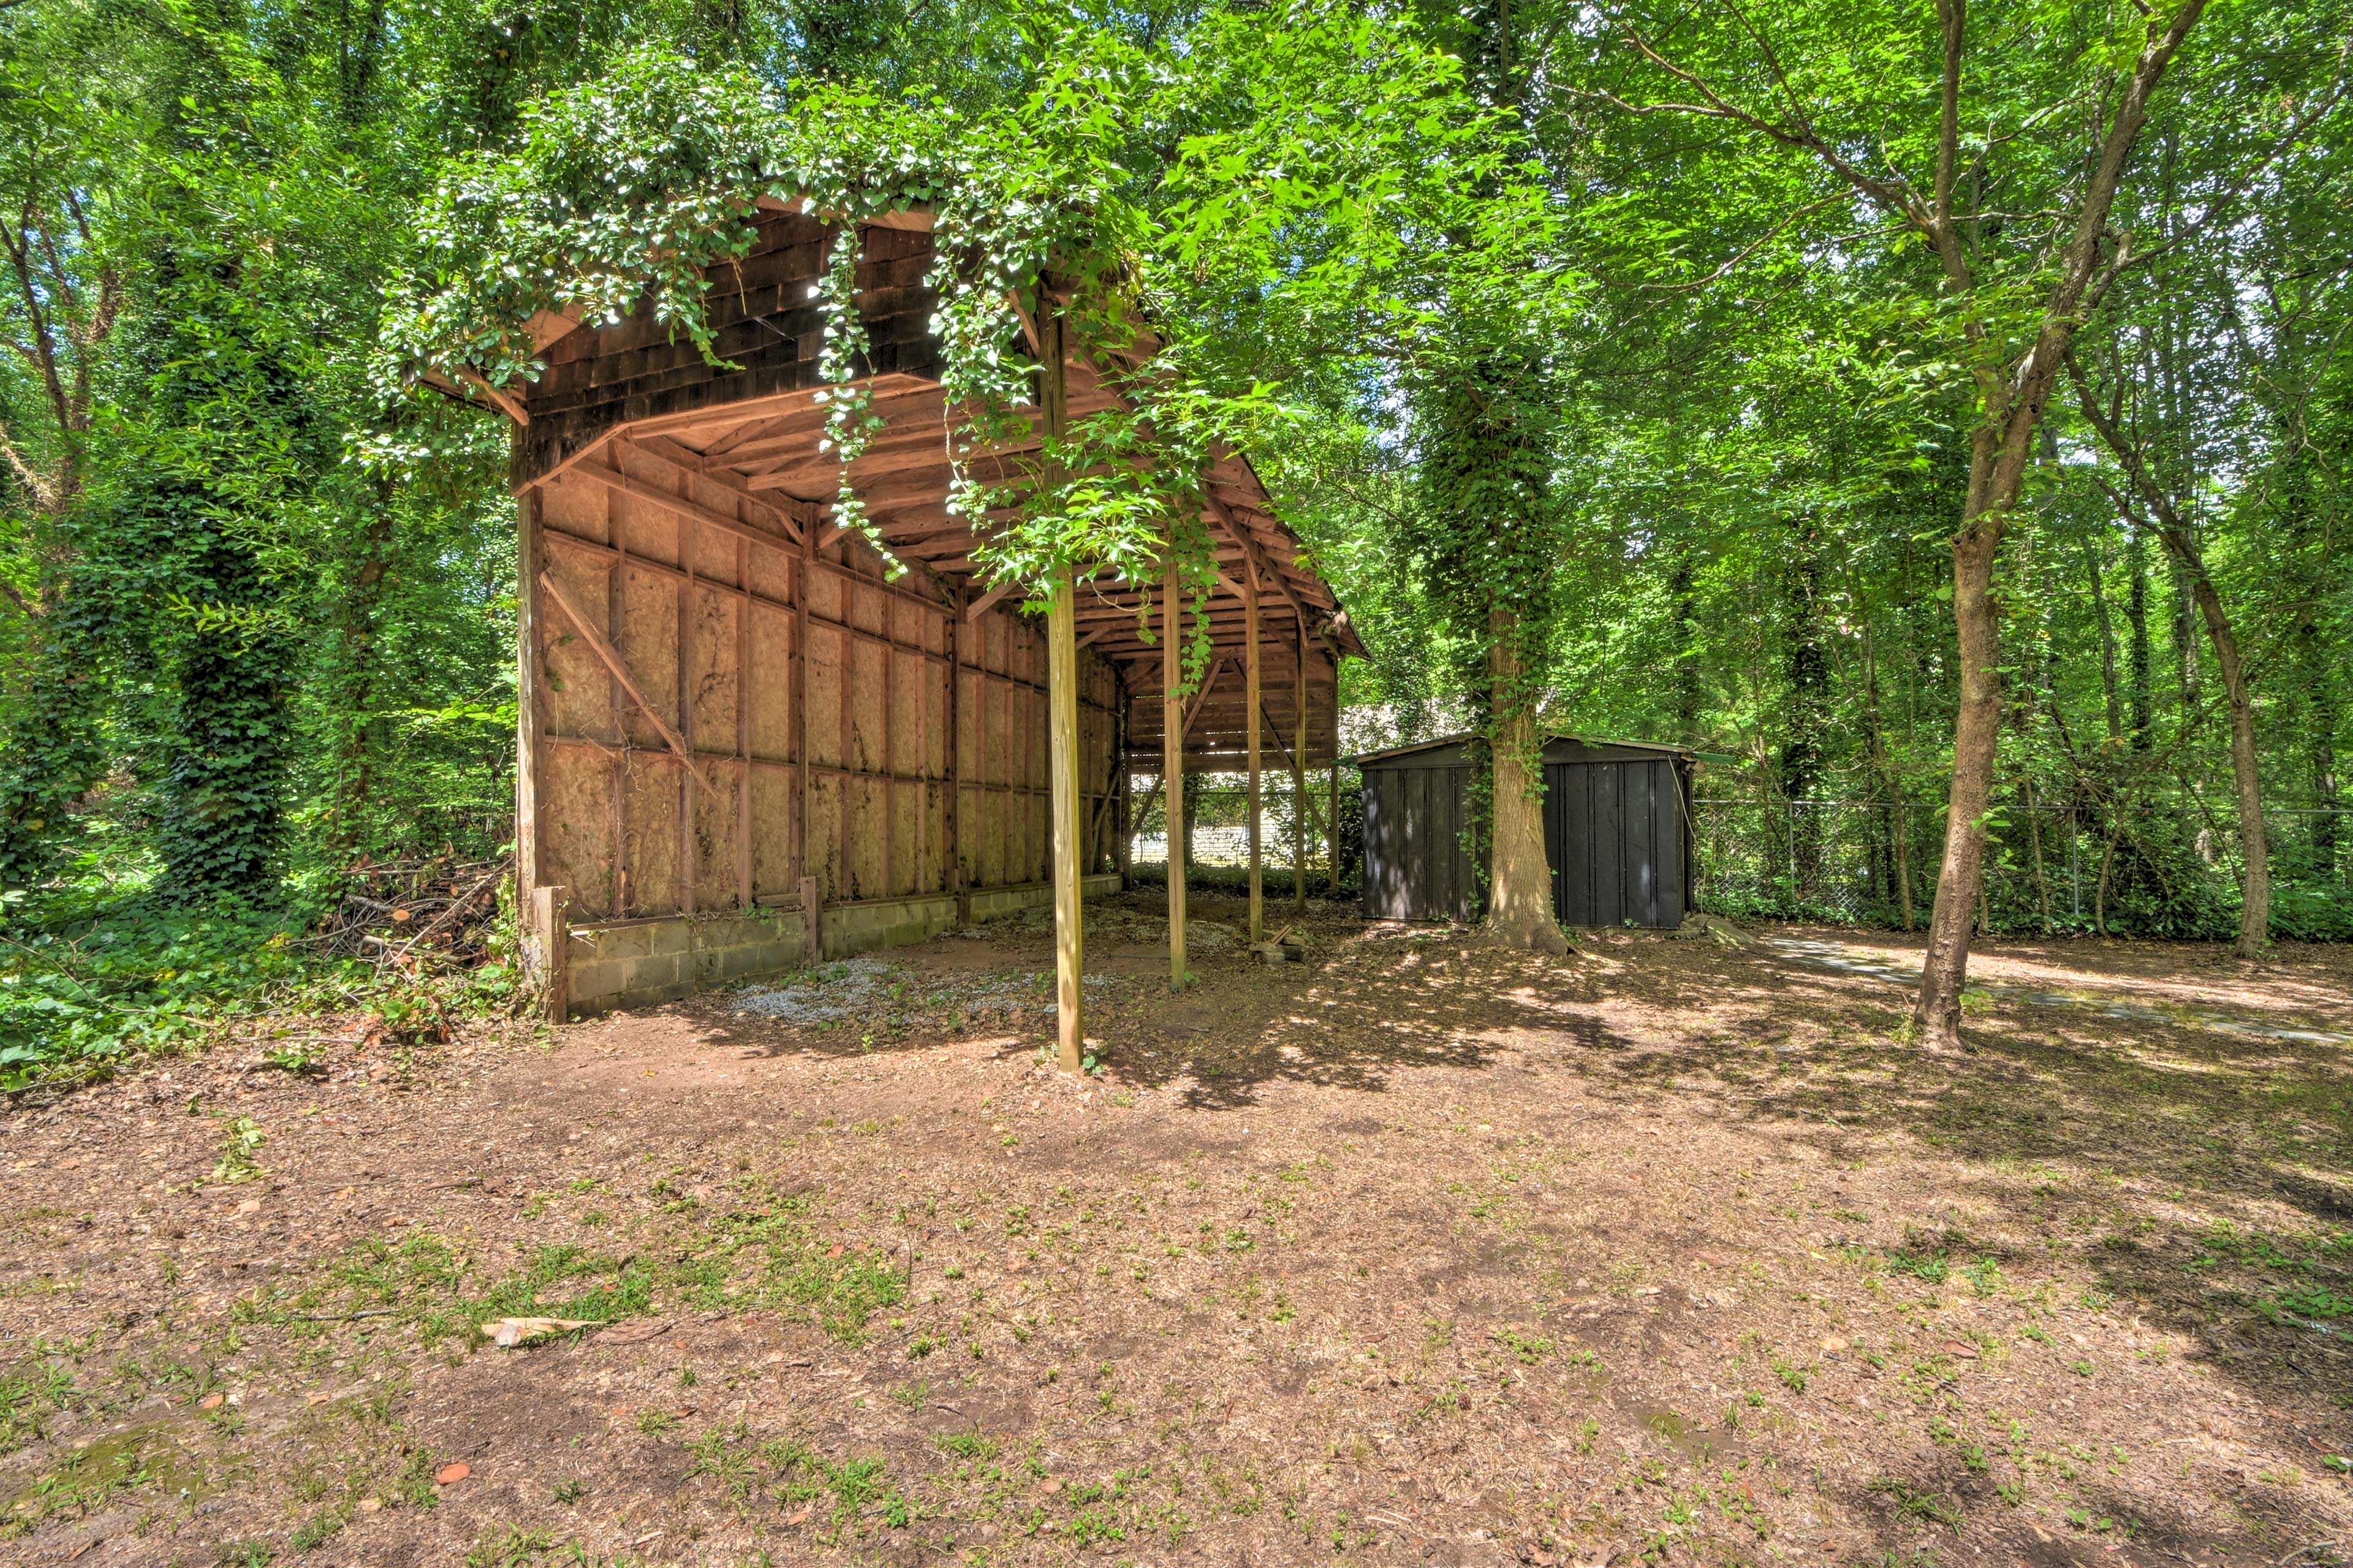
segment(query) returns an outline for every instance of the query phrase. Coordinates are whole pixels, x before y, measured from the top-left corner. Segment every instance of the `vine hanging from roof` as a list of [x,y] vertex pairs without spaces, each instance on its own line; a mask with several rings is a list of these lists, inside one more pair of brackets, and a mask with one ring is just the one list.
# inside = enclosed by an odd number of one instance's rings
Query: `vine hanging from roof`
[[[815,293],[826,323],[820,363],[828,447],[843,464],[837,520],[883,547],[847,476],[880,424],[854,373],[868,349],[853,298],[860,224],[919,205],[933,214],[934,316],[954,471],[949,505],[976,535],[975,557],[996,582],[1038,587],[1060,567],[1144,585],[1159,580],[1171,542],[1196,609],[1187,667],[1197,680],[1208,662],[1205,607],[1216,572],[1199,486],[1209,458],[1310,414],[1278,396],[1278,385],[1342,365],[1377,405],[1416,367],[1454,353],[1460,292],[1434,263],[1458,265],[1463,236],[1527,316],[1534,279],[1561,278],[1543,182],[1516,169],[1514,142],[1462,88],[1460,62],[1419,37],[1411,18],[1278,0],[1208,16],[1182,51],[1077,28],[1032,37],[1033,85],[1003,109],[976,111],[849,83],[801,84],[781,99],[739,67],[698,65],[653,49],[621,59],[605,79],[550,96],[526,111],[514,146],[456,160],[419,215],[417,263],[395,287],[385,323],[386,395],[419,369],[513,386],[541,372],[527,322],[540,310],[599,325],[643,314],[720,363],[704,310],[707,272],[747,255],[763,199],[817,213],[834,231]],[[1123,397],[1074,421],[1014,473],[986,458],[1031,443],[1032,359],[1022,318],[1060,310],[1065,344]],[[1149,318],[1158,352],[1137,354],[1138,323]],[[1484,537],[1456,542],[1484,560]]]
[[[818,399],[828,413],[821,445],[842,467],[833,521],[860,533],[899,570],[849,476],[881,426],[860,372],[870,348],[854,297],[861,222],[918,205],[931,210],[936,251],[932,273],[954,474],[948,505],[983,539],[974,554],[997,580],[1037,586],[1060,564],[1142,584],[1158,580],[1172,529],[1199,626],[1215,569],[1199,514],[1199,476],[1215,442],[1238,442],[1261,409],[1177,393],[1174,379],[1126,368],[1138,299],[1128,265],[1142,217],[1120,189],[1132,179],[1113,153],[1136,107],[1116,55],[1069,58],[1050,85],[1057,113],[967,119],[937,103],[908,105],[858,88],[826,85],[781,105],[739,68],[707,68],[651,50],[625,58],[607,79],[551,96],[528,110],[518,145],[455,161],[418,218],[418,262],[394,289],[385,325],[386,395],[420,369],[514,386],[544,371],[525,324],[542,310],[599,326],[644,312],[720,365],[704,308],[707,273],[749,254],[759,198],[797,205],[832,225],[826,260],[813,290],[824,321]],[[1024,326],[1052,307],[1064,311],[1066,342],[1132,396],[1073,424],[1023,472],[983,474],[975,458],[1033,435],[1027,411],[1034,397]],[[1048,270],[1071,287],[1044,298]],[[1206,627],[1189,661],[1206,660]]]

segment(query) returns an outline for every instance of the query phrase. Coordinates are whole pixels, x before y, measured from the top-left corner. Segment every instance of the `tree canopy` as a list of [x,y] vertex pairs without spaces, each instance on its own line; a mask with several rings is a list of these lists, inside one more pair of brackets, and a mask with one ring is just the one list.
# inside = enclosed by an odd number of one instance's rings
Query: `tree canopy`
[[[1083,352],[1107,356],[1147,324],[1159,352],[1126,372],[1135,400],[1073,424],[1040,490],[983,548],[1004,580],[1035,584],[1070,564],[1155,582],[1171,542],[1206,584],[1187,488],[1213,447],[1250,451],[1375,655],[1344,672],[1352,732],[1368,743],[1472,728],[1485,749],[1491,910],[1514,942],[1548,932],[1526,837],[1535,742],[1548,730],[1676,742],[1706,752],[1704,894],[1719,910],[1932,924],[1952,983],[1923,999],[1926,1037],[1949,1036],[1971,931],[2081,929],[2263,940],[2353,935],[2335,741],[2344,722],[2348,585],[2338,543],[2353,439],[2347,8],[2339,0],[1820,5],[1398,7],[818,4],[249,6],[30,0],[0,11],[8,340],[0,372],[0,870],[21,935],[76,941],[128,906],[299,925],[363,858],[495,851],[512,831],[515,539],[501,416],[421,382],[502,389],[537,374],[531,317],[648,314],[706,351],[702,273],[744,253],[761,198],[843,219],[825,282],[831,442],[854,456],[874,423],[855,385],[854,219],[920,203],[934,213],[946,383],[976,447],[1031,396],[1021,318],[1047,274],[1083,280],[1070,319]],[[54,1016],[0,1021],[0,1049],[34,1060]],[[96,994],[54,975],[30,990],[70,1009]],[[1002,500],[976,479],[958,503],[977,518]]]

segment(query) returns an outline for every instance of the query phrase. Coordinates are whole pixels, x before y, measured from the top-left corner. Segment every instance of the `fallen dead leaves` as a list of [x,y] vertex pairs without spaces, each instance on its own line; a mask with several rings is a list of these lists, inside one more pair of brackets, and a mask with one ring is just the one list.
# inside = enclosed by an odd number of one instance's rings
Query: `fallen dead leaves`
[[501,1348],[514,1348],[536,1340],[564,1332],[604,1326],[603,1321],[534,1317],[511,1318],[488,1321],[480,1325],[480,1331]]

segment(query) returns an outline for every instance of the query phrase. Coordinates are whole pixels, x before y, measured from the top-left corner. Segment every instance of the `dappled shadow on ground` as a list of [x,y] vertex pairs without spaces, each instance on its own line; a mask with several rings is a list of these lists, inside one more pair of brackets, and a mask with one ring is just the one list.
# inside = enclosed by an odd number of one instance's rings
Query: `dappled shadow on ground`
[[[2298,1007],[2266,1006],[2262,976],[2228,975],[2228,1000],[2118,1017],[2114,1003],[2150,990],[2144,975],[2112,984],[2096,944],[2037,953],[2035,986],[1979,994],[1968,1014],[1967,1058],[1927,1058],[1905,1043],[1910,994],[1885,976],[1841,972],[1767,944],[1735,952],[1659,952],[1649,966],[1651,989],[1709,991],[1715,1001],[1676,1034],[1595,1065],[1621,1092],[1717,1099],[1729,1117],[1780,1124],[1839,1160],[1869,1161],[1899,1151],[1958,1168],[2003,1225],[1980,1235],[1960,1223],[1925,1227],[1924,1247],[1942,1255],[2024,1266],[2085,1245],[2101,1289],[2162,1325],[2197,1338],[2234,1378],[2301,1384],[2308,1392],[2353,1391],[2353,1045],[2340,1042],[2342,990],[2330,975],[2288,976]],[[1905,973],[1884,941],[1848,950]],[[2176,973],[2211,964],[2211,950],[2182,946]],[[2136,970],[2150,967],[2146,943],[2133,956]],[[1978,972],[2003,973],[2000,952]]]
[[[1089,1027],[1106,1070],[1072,1079],[1034,1060],[1050,1032],[1042,929],[888,954],[890,976],[821,1029],[743,1016],[720,995],[420,1062],[408,1079],[254,1077],[228,1058],[90,1094],[15,1128],[21,1209],[0,1212],[0,1343],[33,1345],[81,1381],[0,1472],[6,1495],[42,1499],[29,1560],[202,1561],[336,1524],[325,1562],[459,1562],[530,1531],[598,1562],[857,1556],[903,1565],[1122,1553],[1223,1562],[1902,1562],[2263,1563],[2353,1527],[2353,1505],[2318,1456],[2344,1452],[2352,1379],[2328,1333],[2346,1287],[2346,1055],[2319,1037],[2279,1040],[1996,997],[1971,1016],[1976,1057],[1924,1061],[1900,1041],[1908,994],[1870,974],[1645,935],[1594,932],[1566,963],[1316,908],[1308,963],[1271,966],[1203,948],[1197,987],[1171,995],[1154,970],[1149,895],[1107,915]],[[2331,1025],[2343,987],[2326,961],[2253,975],[2137,948],[2116,964],[2135,996],[2253,1008]],[[112,1512],[84,1513],[85,1447],[165,1421],[238,1481],[213,1512],[171,1509],[157,1476],[126,1471]],[[2111,987],[2101,952],[2051,943],[1982,970],[2094,997]],[[610,1323],[586,1342],[478,1350],[470,1315],[531,1310]],[[205,1176],[240,1129],[267,1134],[252,1180]],[[185,1363],[184,1378],[117,1402],[138,1371]],[[1239,903],[1201,898],[1195,917],[1235,928]],[[197,1388],[243,1400],[208,1421]]]
[[[1248,1110],[1276,1082],[1367,1092],[1385,1092],[1401,1073],[1436,1068],[1482,1069],[1533,1032],[1560,1034],[1597,1049],[1623,1047],[1602,1020],[1571,1004],[1580,974],[1533,957],[1498,952],[1446,928],[1388,926],[1367,930],[1343,907],[1317,903],[1304,921],[1271,907],[1268,930],[1297,925],[1309,934],[1311,963],[1267,966],[1245,951],[1246,907],[1240,900],[1198,900],[1187,921],[1238,933],[1225,945],[1191,959],[1198,984],[1171,994],[1164,973],[1135,974],[1139,963],[1166,966],[1133,941],[1102,940],[1109,962],[1089,955],[1086,1034],[1119,1084],[1143,1089],[1174,1089],[1187,1110]],[[818,1028],[789,1028],[730,1011],[723,999],[707,999],[692,1008],[699,1036],[709,1043],[766,1055],[807,1052],[845,1058],[928,1049],[945,1037],[989,1043],[1000,1057],[1031,1054],[1052,1032],[1050,971],[1050,935],[1015,928],[999,934],[986,955],[955,941],[883,956],[903,967],[908,996],[944,995],[947,1012],[958,1008],[955,973],[985,970],[1029,977],[1028,1006],[968,1032],[940,1028],[936,1007],[894,1033],[880,1010],[869,1018]],[[1141,895],[1116,908],[1130,917]]]

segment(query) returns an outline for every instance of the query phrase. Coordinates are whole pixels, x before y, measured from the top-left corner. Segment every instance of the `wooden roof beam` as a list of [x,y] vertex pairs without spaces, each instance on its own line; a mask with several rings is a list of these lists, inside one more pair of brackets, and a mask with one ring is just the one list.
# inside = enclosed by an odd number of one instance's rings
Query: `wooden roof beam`
[[739,538],[780,548],[799,542],[801,537],[797,525],[785,519],[789,537],[780,537],[712,510],[690,500],[614,469],[582,461],[565,471],[574,476],[587,479],[607,489]]

